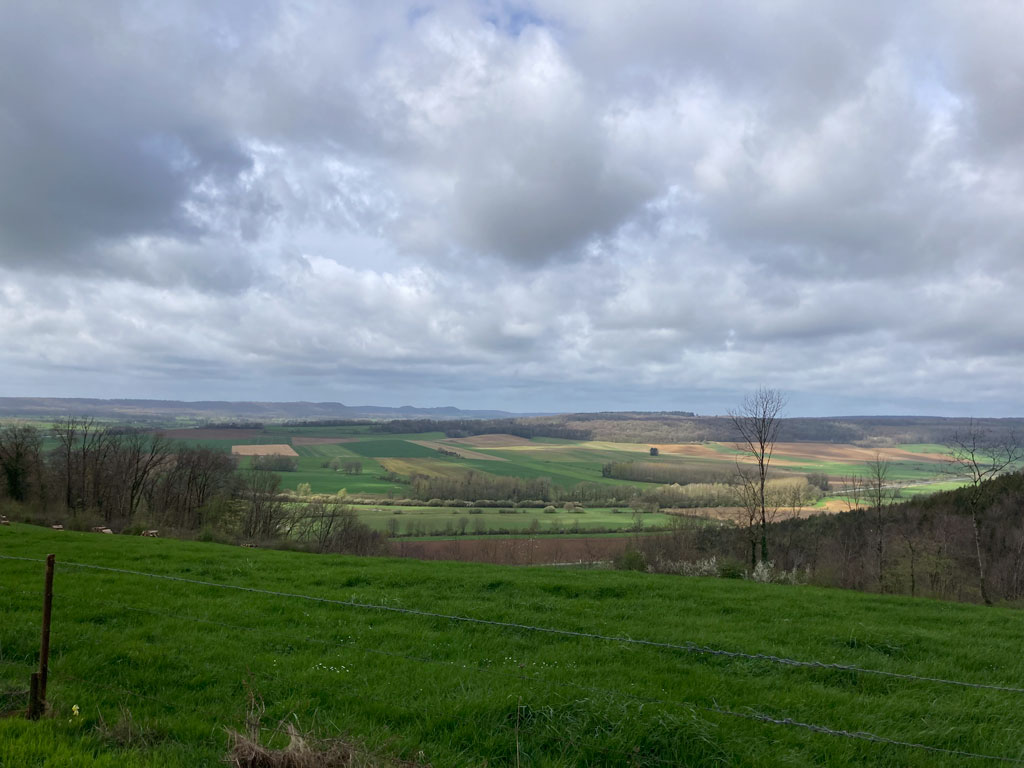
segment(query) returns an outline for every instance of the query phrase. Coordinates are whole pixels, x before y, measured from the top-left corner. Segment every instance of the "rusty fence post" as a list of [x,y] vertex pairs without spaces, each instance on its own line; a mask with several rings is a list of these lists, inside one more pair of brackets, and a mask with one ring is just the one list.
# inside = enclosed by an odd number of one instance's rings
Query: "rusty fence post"
[[46,562],[45,584],[39,664],[39,671],[31,675],[30,682],[29,704],[27,715],[29,719],[37,719],[45,712],[48,674],[49,651],[53,593],[53,581],[55,554],[48,554]]

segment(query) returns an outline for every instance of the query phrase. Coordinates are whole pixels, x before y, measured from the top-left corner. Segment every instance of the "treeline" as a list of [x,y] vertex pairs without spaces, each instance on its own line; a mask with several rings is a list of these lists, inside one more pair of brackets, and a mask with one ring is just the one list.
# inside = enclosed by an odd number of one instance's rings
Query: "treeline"
[[443,432],[449,438],[467,437],[491,434],[508,434],[527,439],[538,437],[544,437],[574,440],[591,440],[591,432],[586,429],[568,425],[557,421],[538,421],[519,419],[445,420],[423,419],[400,419],[370,425],[370,432],[403,434],[404,433]]
[[454,476],[437,476],[413,475],[410,479],[411,490],[415,497],[424,501],[434,499],[484,500],[509,500],[515,502],[528,499],[550,501],[554,499],[556,491],[549,478],[528,478],[506,477],[469,471],[463,474]]
[[[1024,475],[1017,471],[982,483],[979,488],[967,487],[897,504],[855,510],[838,514],[786,519],[769,525],[772,572],[793,574],[794,579],[824,586],[973,602],[983,602],[982,581],[991,600],[1018,602],[1024,599],[1024,519],[1019,512],[1024,506]],[[648,570],[685,573],[696,563],[716,561],[721,574],[750,573],[750,542],[742,526],[707,526],[700,528],[682,528],[669,536],[645,538],[638,547]],[[972,502],[979,490],[985,499],[979,515],[977,545],[972,520]],[[984,567],[979,574],[979,558]]]
[[281,476],[254,461],[254,468],[239,471],[232,455],[200,447],[186,447],[155,433],[106,426],[87,418],[71,418],[55,422],[49,432],[56,446],[44,451],[42,433],[32,425],[16,424],[0,427],[0,510],[16,520],[63,525],[82,530],[103,526],[123,533],[155,528],[173,533],[218,539],[289,543],[321,551],[378,551],[384,545],[348,508],[333,504],[313,511],[315,523],[310,523],[308,514],[287,503],[280,491]]
[[651,483],[684,485],[692,483],[723,483],[732,481],[736,472],[707,467],[698,467],[649,461],[627,461],[625,462],[608,462],[602,466],[602,475],[609,478]]
[[89,418],[68,418],[54,423],[49,433],[57,446],[44,453],[42,435],[35,426],[14,424],[0,428],[0,495],[48,517],[83,525],[91,523],[120,528],[129,527],[143,516],[148,524],[161,524],[179,528],[201,528],[216,499],[230,499],[237,488],[236,465],[231,456],[204,448],[184,448],[156,433],[102,425]]

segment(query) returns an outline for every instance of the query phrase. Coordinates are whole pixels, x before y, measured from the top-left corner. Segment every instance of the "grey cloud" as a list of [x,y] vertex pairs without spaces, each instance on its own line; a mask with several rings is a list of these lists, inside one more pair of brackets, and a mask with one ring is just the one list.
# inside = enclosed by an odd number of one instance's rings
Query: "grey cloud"
[[291,396],[336,400],[367,393],[430,404],[468,396],[477,405],[574,409],[573,392],[591,404],[688,408],[687,392],[703,402],[766,382],[804,394],[811,401],[914,403],[926,381],[931,402],[1021,404],[1022,238],[1024,128],[1017,108],[1023,60],[1013,37],[1021,12],[1008,4],[748,3],[653,2],[638,10],[620,3],[553,1],[513,10],[454,0],[421,12],[401,4],[287,3],[70,6],[42,2],[7,8],[0,49],[0,365],[26,387],[75,370],[74,381],[121,394]]

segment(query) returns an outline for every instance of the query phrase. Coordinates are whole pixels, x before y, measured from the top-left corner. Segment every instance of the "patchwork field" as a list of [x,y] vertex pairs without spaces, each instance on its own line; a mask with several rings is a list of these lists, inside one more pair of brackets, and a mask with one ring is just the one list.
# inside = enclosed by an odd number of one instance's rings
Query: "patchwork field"
[[[350,498],[366,499],[372,504],[361,508],[365,520],[378,529],[385,525],[371,509],[374,499],[411,497],[410,477],[457,479],[471,472],[481,477],[532,479],[547,478],[553,486],[566,492],[583,484],[600,487],[627,486],[642,490],[653,488],[652,483],[606,477],[602,469],[608,463],[648,462],[662,469],[707,473],[726,480],[746,458],[735,443],[651,444],[580,441],[545,438],[530,439],[501,434],[449,439],[439,432],[398,434],[368,432],[366,427],[294,427],[272,426],[262,429],[176,430],[165,434],[178,440],[244,456],[278,453],[298,457],[297,471],[282,473],[282,488],[294,490],[307,483],[314,494],[335,494],[344,489]],[[963,482],[950,473],[950,465],[942,446],[923,444],[889,446],[878,448],[828,443],[778,442],[771,467],[778,477],[826,474],[837,494],[846,476],[867,474],[866,463],[878,456],[889,462],[889,481],[903,486],[902,498],[954,488]],[[529,527],[537,516],[532,512],[513,521],[487,509],[473,524],[507,529]],[[841,496],[827,496],[813,506],[802,509],[800,514],[847,509],[849,505]],[[605,526],[628,529],[629,522],[620,517],[607,520],[581,516],[579,530],[592,530]],[[435,510],[421,520],[425,529],[444,530],[448,527]],[[715,519],[734,519],[735,510],[718,509],[701,511]],[[544,528],[551,523],[543,516],[537,524]],[[350,469],[357,461],[359,472]]]
[[226,728],[243,730],[254,701],[263,711],[261,737],[279,748],[287,742],[282,722],[423,765],[561,768],[571,766],[765,766],[872,765],[946,768],[1019,762],[1024,756],[1024,711],[1020,708],[1024,615],[1015,610],[750,582],[559,568],[526,568],[298,554],[188,542],[62,532],[16,525],[0,528],[0,556],[32,559],[0,561],[0,701],[18,710],[38,651],[42,557],[57,553],[49,690],[50,715],[35,723],[16,717],[0,718],[0,765],[21,768],[190,768],[219,765],[230,747]]

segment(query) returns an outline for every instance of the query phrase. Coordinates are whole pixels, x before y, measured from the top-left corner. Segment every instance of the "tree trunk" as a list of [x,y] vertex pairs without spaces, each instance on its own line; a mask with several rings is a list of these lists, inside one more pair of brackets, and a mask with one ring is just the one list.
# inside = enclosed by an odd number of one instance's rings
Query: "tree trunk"
[[986,587],[984,562],[983,557],[980,539],[980,524],[978,518],[977,511],[972,516],[973,529],[976,548],[976,554],[978,567],[979,585],[982,598],[985,605],[991,606],[992,602],[990,598]]

